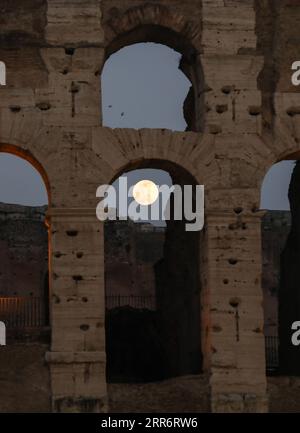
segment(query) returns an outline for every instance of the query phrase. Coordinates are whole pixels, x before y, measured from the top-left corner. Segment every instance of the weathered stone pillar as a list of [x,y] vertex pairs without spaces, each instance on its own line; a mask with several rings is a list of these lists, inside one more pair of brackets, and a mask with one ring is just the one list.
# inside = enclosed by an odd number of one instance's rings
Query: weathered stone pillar
[[204,319],[204,327],[203,331],[206,335],[203,341],[206,347],[204,362],[205,368],[210,374],[211,402],[211,408],[213,412],[263,412],[267,411],[263,319],[261,276],[261,216],[259,212],[245,214],[240,208],[233,211],[218,211],[210,213],[206,216],[205,242],[207,255],[204,270],[204,285],[202,303]]
[[52,411],[57,412],[97,412],[106,411],[105,346],[105,308],[104,285],[104,250],[103,224],[96,220],[95,209],[59,209],[51,208],[48,215],[51,235],[50,248],[51,263],[50,268],[51,323],[52,331],[52,337],[51,350],[46,357],[50,365],[52,392]]

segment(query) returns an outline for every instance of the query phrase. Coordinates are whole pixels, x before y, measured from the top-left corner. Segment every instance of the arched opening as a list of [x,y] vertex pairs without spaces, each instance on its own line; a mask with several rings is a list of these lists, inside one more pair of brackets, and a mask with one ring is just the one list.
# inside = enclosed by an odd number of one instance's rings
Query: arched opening
[[269,377],[270,410],[280,412],[299,411],[300,407],[299,393],[296,376],[300,376],[300,354],[299,347],[293,337],[298,328],[294,328],[293,324],[300,319],[300,300],[299,293],[300,275],[299,271],[300,255],[299,220],[300,186],[300,165],[296,155],[291,155],[288,159],[277,163],[268,171],[263,184],[261,209],[267,209],[262,221],[262,283],[264,299],[264,304],[267,374],[276,377]]
[[28,153],[14,146],[0,145],[0,321],[5,322],[7,335],[7,346],[1,348],[1,370],[5,379],[1,379],[0,394],[0,412],[39,412],[50,410],[49,395],[49,373],[44,361],[45,353],[49,348],[50,339],[49,320],[48,244],[48,229],[45,224],[45,215],[49,200],[49,183],[45,172],[39,163]]
[[156,25],[144,25],[116,38],[108,47],[106,51],[106,60],[102,73],[102,100],[103,122],[104,126],[127,128],[163,128],[181,131],[185,130],[202,131],[204,121],[204,87],[201,64],[195,49],[185,38],[172,30]]
[[[127,219],[105,222],[105,262],[107,378],[111,408],[125,407],[129,411],[152,411],[155,406],[166,412],[175,407],[177,411],[188,409],[193,410],[208,410],[207,390],[202,371],[200,296],[200,249],[201,231],[186,231],[187,219],[175,220],[172,210],[174,199],[171,194],[169,202],[171,209],[169,220],[145,218],[141,221],[134,222]],[[126,168],[114,178],[113,185],[118,185],[122,176],[128,180],[128,188],[145,179],[150,180],[159,186],[190,185],[195,189],[196,181],[186,170],[175,164],[165,161],[152,160],[137,163]],[[168,389],[172,396],[166,401],[159,392]],[[135,403],[134,394],[141,391],[140,401]],[[181,392],[187,393],[189,401],[182,401]],[[187,377],[193,375],[193,387]],[[153,392],[160,396],[154,400]],[[128,199],[128,206],[133,202]]]
[[282,161],[272,166],[266,175],[263,182],[261,193],[261,209],[265,211],[262,221],[262,285],[264,297],[264,315],[265,319],[264,328],[264,332],[266,337],[267,355],[267,371],[271,371],[279,369],[278,340],[278,313],[281,265],[280,260],[281,254],[285,246],[288,234],[291,226],[290,209],[288,194],[294,163],[293,161]]

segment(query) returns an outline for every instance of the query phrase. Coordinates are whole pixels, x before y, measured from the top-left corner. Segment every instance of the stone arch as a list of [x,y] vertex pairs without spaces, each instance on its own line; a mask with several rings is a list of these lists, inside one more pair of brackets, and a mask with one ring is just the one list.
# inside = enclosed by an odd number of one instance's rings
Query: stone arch
[[[45,186],[47,192],[48,204],[48,208],[52,207],[51,206],[51,189],[49,176],[41,162],[37,159],[29,149],[23,145],[21,146],[14,144],[0,143],[0,153],[7,153],[13,155],[22,159],[28,162],[31,166],[35,168],[40,175]],[[42,293],[41,296],[41,316],[49,326],[50,308],[50,300],[49,296],[50,278],[49,272],[51,260],[50,248],[51,242],[51,237],[50,222],[46,217],[44,223],[48,232],[48,266],[47,275],[43,277],[44,282],[41,282],[41,286],[44,286],[47,282],[48,288],[48,294]]]
[[[42,274],[49,268],[51,261],[49,245],[51,233],[44,225],[44,211],[42,206],[30,208],[11,204],[2,206],[8,210],[6,219],[1,221],[1,241],[2,254],[7,251],[7,262],[2,263],[1,270],[2,275],[1,282],[1,291],[3,300],[1,312],[7,321],[7,329],[10,336],[9,351],[3,351],[3,362],[9,364],[12,371],[20,371],[19,375],[12,375],[10,387],[12,391],[8,393],[8,388],[4,387],[1,394],[1,400],[9,402],[2,409],[11,405],[11,401],[15,401],[20,393],[25,394],[21,405],[15,405],[15,411],[50,411],[50,371],[44,359],[51,340],[50,333],[50,323],[46,320],[50,315],[50,298],[44,294],[44,283]],[[38,180],[46,186],[49,205],[51,201],[51,191],[49,175],[44,166],[45,161],[35,155],[31,150],[33,148],[32,144],[26,144],[18,139],[4,140],[0,133],[0,153],[10,154],[29,163],[39,174],[42,179]],[[33,367],[37,371],[41,381],[39,387],[32,387],[32,380],[30,372]],[[12,357],[9,353],[18,353],[20,349],[22,353],[20,360],[16,363],[17,356]],[[17,131],[12,131],[13,135]]]
[[280,162],[286,160],[299,160],[300,158],[300,146],[298,145],[289,151],[285,151],[284,153],[280,154],[280,156],[276,162]]
[[[214,174],[209,167],[215,156],[215,143],[214,136],[198,134],[192,132],[184,133],[177,132],[173,133],[169,130],[147,129],[138,130],[126,129],[117,129],[104,128],[100,129],[94,129],[92,145],[93,155],[90,157],[96,170],[101,169],[102,179],[103,183],[109,183],[113,179],[127,167],[141,164],[146,160],[167,160],[172,163],[180,165],[194,177],[199,184],[209,185],[214,182]],[[95,176],[96,171],[94,171],[91,176]]]
[[[208,364],[202,359],[208,356],[206,337],[204,330],[206,330],[205,319],[200,312],[201,306],[205,301],[201,294],[202,284],[202,278],[200,269],[203,257],[201,251],[203,239],[202,232],[186,233],[184,230],[184,222],[179,222],[171,221],[167,223],[167,227],[164,250],[164,258],[155,267],[157,293],[159,293],[161,286],[166,287],[165,280],[165,274],[171,280],[170,285],[174,289],[173,294],[174,308],[180,304],[181,309],[176,311],[176,318],[180,317],[180,312],[183,304],[190,308],[190,324],[188,325],[183,322],[180,329],[173,333],[177,332],[182,336],[186,331],[185,327],[191,326],[189,337],[192,339],[186,345],[190,344],[187,359],[182,361],[185,366],[180,365],[179,360],[177,365],[167,367],[168,361],[163,357],[166,363],[163,368],[170,368],[172,372],[180,371],[176,369],[182,368],[182,374],[198,374],[203,371],[203,366]],[[146,158],[142,159],[134,159],[116,168],[111,177],[109,183],[113,182],[125,172],[138,169],[148,168],[161,169],[167,171],[175,184],[197,184],[198,182],[191,172],[179,161],[175,162],[167,158]],[[160,299],[160,319],[163,324],[161,336],[168,335],[168,313],[171,318],[173,313],[170,305],[164,313],[165,306],[171,303],[166,301],[168,292],[165,288],[166,291]],[[170,277],[169,267],[175,260],[179,260],[183,253],[186,260],[181,260],[182,264],[182,270],[180,264],[171,267],[178,270]],[[188,288],[185,302],[178,302],[181,296],[179,292],[183,287]],[[166,348],[168,346],[171,354],[174,349],[174,343],[166,339]],[[199,368],[192,371],[184,370],[194,365],[195,369],[195,362]],[[199,353],[199,362],[192,360],[192,353],[196,358]],[[184,274],[187,276],[184,282],[179,279]],[[200,322],[194,326],[197,316]],[[176,284],[172,284],[172,279],[176,278]],[[198,341],[200,351],[197,352],[197,343]],[[174,355],[174,364],[177,362]],[[176,377],[176,372],[175,374],[169,377]],[[186,273],[188,267],[190,271]],[[190,284],[186,281],[190,280]],[[183,312],[183,317],[186,312]],[[183,347],[184,353],[184,342]]]
[[300,152],[300,137],[299,120],[297,102],[291,101],[295,103],[293,106],[288,98],[283,98],[275,97],[275,106],[276,118],[274,121],[272,135],[264,129],[261,137],[266,148],[268,149],[270,158],[269,169],[273,163],[283,160],[294,159],[298,159],[298,155]]
[[[126,13],[121,16],[116,15],[104,22],[105,45],[106,49],[105,58],[106,59],[115,52],[126,46],[143,42],[149,42],[160,43],[169,47],[181,53],[182,57],[180,64],[180,69],[187,77],[191,81],[192,85],[184,103],[184,116],[188,125],[188,130],[202,131],[204,128],[204,77],[201,62],[199,57],[201,37],[201,23],[192,23],[186,20],[184,16],[162,5],[152,5],[148,4],[143,6],[129,9]],[[114,12],[112,9],[111,13],[113,16]]]
[[263,183],[266,176],[268,172],[274,164],[278,163],[282,161],[295,160],[300,160],[300,148],[299,144],[295,140],[295,143],[287,142],[282,140],[277,135],[274,140],[269,139],[267,140],[261,140],[261,155],[257,164],[258,169],[256,175],[257,189],[259,197],[261,193]]
[[[127,45],[130,38],[131,32],[136,29],[139,29],[146,26],[158,26],[169,30],[179,34],[197,48],[201,37],[201,22],[195,24],[187,21],[185,17],[179,13],[165,6],[161,5],[146,4],[141,6],[132,8],[120,16],[116,10],[111,10],[111,18],[104,23],[104,29],[106,45],[107,47],[113,43],[112,47],[118,46],[117,50],[122,47],[117,45],[118,37],[126,34],[127,40]],[[163,41],[168,45],[167,40]]]
[[51,191],[49,178],[47,173],[43,166],[33,155],[30,151],[14,144],[0,144],[0,152],[4,153],[8,153],[14,155],[23,159],[30,163],[40,174],[44,182],[47,191],[48,199],[48,203],[50,207],[51,201]]
[[149,168],[158,168],[169,172],[171,176],[176,174],[176,170],[183,170],[188,173],[190,177],[195,179],[193,175],[189,173],[187,169],[177,161],[177,162],[168,159],[158,158],[149,158],[141,159],[128,162],[126,165],[121,167],[114,175],[110,183],[111,183],[115,180],[125,172],[138,169]]

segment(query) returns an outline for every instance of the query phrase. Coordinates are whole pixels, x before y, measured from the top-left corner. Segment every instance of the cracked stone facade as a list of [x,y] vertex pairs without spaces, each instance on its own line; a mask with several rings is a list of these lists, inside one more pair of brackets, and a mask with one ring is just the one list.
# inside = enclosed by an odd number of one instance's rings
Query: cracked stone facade
[[[300,89],[291,85],[291,63],[299,59],[299,36],[300,6],[297,0],[272,1],[236,0],[37,0],[4,0],[0,7],[0,59],[7,64],[7,86],[0,88],[0,150],[20,156],[32,163],[42,174],[49,193],[48,217],[50,250],[51,346],[46,356],[50,368],[53,411],[107,411],[107,386],[105,376],[104,234],[102,225],[95,217],[96,200],[95,191],[100,184],[108,183],[129,168],[163,166],[166,160],[176,173],[178,165],[206,187],[206,221],[201,243],[200,265],[201,273],[201,338],[204,369],[209,378],[211,411],[263,412],[268,410],[265,370],[261,276],[261,214],[258,210],[262,180],[272,164],[283,159],[296,159],[300,148]],[[189,131],[112,129],[101,126],[101,99],[100,76],[106,57],[129,43],[145,41],[162,42],[183,53],[182,69],[194,84],[188,107]],[[240,322],[238,336],[236,330],[236,317]]]

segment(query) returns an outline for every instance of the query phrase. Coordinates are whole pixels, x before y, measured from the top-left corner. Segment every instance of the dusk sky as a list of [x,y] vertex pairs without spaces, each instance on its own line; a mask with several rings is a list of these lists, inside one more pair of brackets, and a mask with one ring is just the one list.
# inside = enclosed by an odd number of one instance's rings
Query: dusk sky
[[[184,131],[186,127],[182,107],[191,84],[184,74],[178,69],[180,54],[165,46],[151,43],[134,45],[124,48],[110,57],[105,65],[102,76],[102,98],[103,124],[110,127],[131,128],[164,128],[180,131]],[[15,203],[33,206],[43,205],[47,203],[47,195],[45,187],[39,173],[28,163],[20,158],[8,154],[0,153],[0,202]],[[293,161],[285,161],[272,167],[267,175],[263,186],[261,207],[265,209],[289,209],[287,193],[293,165]],[[171,182],[170,175],[160,170],[140,170],[129,174],[128,183],[131,185],[144,178],[152,180],[159,185]]]

